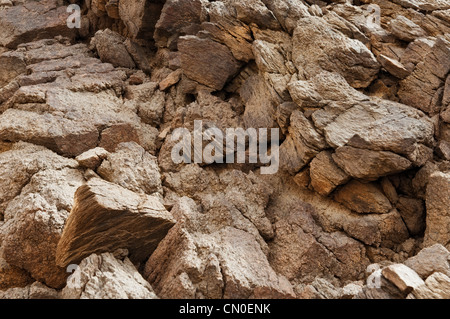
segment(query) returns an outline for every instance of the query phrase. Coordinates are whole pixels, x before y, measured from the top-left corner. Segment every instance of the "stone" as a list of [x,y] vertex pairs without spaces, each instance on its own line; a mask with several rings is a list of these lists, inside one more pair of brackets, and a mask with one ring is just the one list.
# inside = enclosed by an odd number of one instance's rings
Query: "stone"
[[101,60],[106,63],[111,63],[114,67],[135,68],[136,66],[132,58],[128,52],[126,47],[124,43],[125,39],[121,35],[110,30],[106,29],[107,30],[101,30],[96,32],[95,36],[91,39],[91,46],[95,47]]
[[134,262],[142,262],[153,252],[158,244],[164,237],[175,222],[157,197],[134,193],[117,185],[107,182],[97,178],[93,178],[75,192],[74,206],[65,225],[63,233],[57,247],[56,256],[57,263],[63,267],[73,263],[78,263],[86,257],[94,253],[110,252],[120,248],[128,249],[130,253],[130,259]]
[[410,258],[405,261],[404,264],[415,271],[420,277],[424,280],[434,273],[438,272],[450,276],[450,265],[449,263],[450,253],[445,247],[440,244],[435,244],[435,245],[422,249],[417,255]]
[[408,299],[446,299],[450,298],[450,279],[447,275],[437,272],[430,276],[426,279],[424,284],[416,288],[408,297]]
[[426,227],[424,241],[424,247],[430,246],[434,244],[440,243],[448,249],[450,244],[450,173],[434,172],[436,173],[431,174],[429,180],[426,193],[426,209],[427,213],[426,222]]
[[424,282],[413,270],[406,266],[402,264],[395,264],[390,266],[383,268],[382,273],[383,277],[385,278],[395,285],[403,294],[407,295],[413,291],[418,287],[424,284]]
[[379,186],[373,183],[362,183],[356,180],[353,180],[335,192],[334,199],[347,207],[353,211],[363,214],[372,213],[382,214],[387,213],[392,209],[392,205],[379,188]]
[[10,288],[17,287],[24,287],[33,282],[33,280],[27,272],[22,269],[18,267],[9,265],[2,257],[2,250],[0,250],[0,290],[6,290]]
[[158,299],[149,283],[142,277],[128,258],[126,257],[122,260],[117,258],[111,253],[103,253],[98,255],[94,253],[82,260],[76,269],[68,279],[67,285],[62,291],[62,299]]
[[58,0],[46,0],[37,2],[33,1],[28,1],[0,11],[0,29],[3,30],[0,39],[0,45],[13,49],[22,43],[30,42],[36,40],[52,38],[59,35],[67,37],[74,40],[76,36],[76,29],[71,29],[67,27],[66,19],[70,16],[66,11],[67,7],[58,5]]
[[202,39],[195,36],[184,36],[179,38],[178,47],[180,52],[181,66],[183,72],[187,77],[215,90],[221,90],[230,79],[239,71],[240,65],[227,47],[219,43],[206,39]]
[[395,174],[406,170],[411,167],[411,162],[407,159],[391,152],[381,151],[375,151],[347,146],[339,147],[333,155],[333,159],[339,167],[343,169],[347,174],[355,178],[369,181],[373,181],[383,176]]
[[[26,73],[26,65],[24,61],[20,58],[15,56],[9,55],[7,53],[0,55],[0,88],[3,88],[19,75]],[[2,98],[3,103],[6,99]]]
[[350,176],[337,166],[332,157],[332,153],[329,151],[323,151],[316,156],[312,161],[310,165],[310,170],[311,184],[315,191],[322,195],[328,195],[332,192],[339,186],[346,183],[350,180]]
[[[338,31],[332,28],[323,18],[317,17],[307,17],[299,20],[293,35],[293,62],[298,68],[311,77],[317,74],[322,70],[339,73],[345,78],[352,87],[359,88],[367,87],[374,79],[379,70],[380,66],[371,52],[360,41],[348,38]],[[320,37],[321,41],[314,41]]]
[[450,160],[450,142],[443,140],[439,142],[436,152],[440,157],[446,160]]
[[182,70],[180,69],[178,69],[169,74],[166,78],[159,83],[159,89],[163,91],[164,91],[176,84],[180,81],[182,74]]
[[64,286],[67,275],[65,270],[57,265],[55,260],[56,248],[62,232],[68,213],[72,207],[75,190],[84,183],[84,177],[77,169],[65,168],[59,170],[49,169],[40,171],[32,176],[25,187],[23,187],[20,194],[10,201],[5,211],[5,222],[1,231],[4,235],[2,246],[3,250],[3,257],[7,263],[25,270],[36,280],[44,283],[49,287],[59,289]]
[[394,0],[395,3],[397,3],[406,8],[412,8],[416,9],[429,11],[440,10],[448,9],[450,8],[450,4],[449,4],[444,0]]
[[97,170],[97,174],[105,180],[137,193],[144,193],[149,194],[158,193],[162,193],[161,179],[157,159],[146,151],[140,146],[134,142],[120,143],[114,153],[108,153]]
[[426,37],[426,32],[422,28],[407,18],[399,14],[395,19],[392,19],[389,23],[390,30],[393,35],[402,40],[410,42],[415,40],[417,38]]
[[94,170],[98,168],[104,159],[108,156],[109,152],[102,148],[98,147],[93,149],[92,149],[82,154],[81,154],[75,158],[77,162],[78,162],[80,166]]
[[388,57],[382,54],[378,55],[378,60],[383,68],[385,69],[391,74],[400,79],[403,79],[407,77],[410,73],[402,64],[398,61]]

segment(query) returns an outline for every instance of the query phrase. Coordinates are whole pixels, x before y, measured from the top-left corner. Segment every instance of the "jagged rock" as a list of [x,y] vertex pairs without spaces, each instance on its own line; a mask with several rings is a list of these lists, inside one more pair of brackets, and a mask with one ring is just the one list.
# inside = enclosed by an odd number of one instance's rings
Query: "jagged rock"
[[353,211],[360,213],[376,213],[380,214],[387,213],[392,209],[392,205],[375,183],[362,183],[356,180],[354,180],[336,191],[334,198],[337,201],[341,203]]
[[395,264],[390,266],[383,268],[382,273],[383,277],[390,281],[392,283],[405,295],[407,295],[413,291],[418,287],[424,284],[424,282],[413,270],[406,266],[402,264]]
[[128,258],[118,259],[111,253],[104,253],[99,255],[93,254],[83,259],[69,278],[68,277],[67,285],[62,291],[62,298],[67,299],[156,299],[157,297],[149,283],[142,277]]
[[400,79],[403,79],[407,77],[410,73],[402,64],[398,61],[388,57],[382,54],[378,55],[378,60],[384,69],[385,69],[391,74]]
[[316,192],[323,195],[329,195],[337,187],[348,182],[350,180],[350,176],[337,166],[332,157],[332,153],[328,151],[323,151],[314,158],[310,165],[311,184]]
[[427,212],[426,223],[426,227],[424,241],[424,247],[438,243],[443,244],[448,250],[450,243],[450,173],[445,173],[437,172],[430,175],[426,193],[426,208]]
[[395,153],[383,151],[375,151],[347,146],[339,147],[333,155],[333,159],[339,167],[343,169],[346,173],[355,178],[370,181],[376,180],[382,176],[390,175],[404,171],[411,167],[411,162],[405,158],[395,154]]
[[58,170],[50,169],[40,171],[33,175],[26,186],[22,188],[20,195],[11,200],[5,210],[5,218],[6,222],[2,227],[1,231],[4,235],[3,242],[3,258],[10,264],[25,270],[35,279],[53,288],[60,288],[64,286],[67,275],[64,269],[57,266],[55,260],[56,247],[60,238],[68,213],[72,207],[75,190],[84,183],[84,178],[78,170],[67,168]]
[[227,47],[214,41],[193,36],[184,36],[179,38],[178,47],[180,52],[181,66],[185,75],[190,78],[202,84],[215,90],[221,90],[227,82],[232,76],[236,75],[239,70],[240,65]]
[[425,229],[425,213],[424,204],[422,200],[400,196],[397,203],[396,207],[398,211],[402,217],[411,235],[418,235],[422,234]]
[[450,8],[450,4],[449,4],[444,0],[394,0],[395,3],[397,3],[406,8],[411,8],[430,11],[442,9],[442,10]]
[[398,92],[401,102],[412,106],[431,114],[434,114],[439,111],[440,100],[442,96],[444,82],[450,69],[450,41],[443,37],[438,37],[434,45],[422,62],[418,63],[412,74],[400,82],[400,88]]
[[119,144],[114,153],[109,153],[106,157],[102,164],[98,167],[97,172],[103,179],[121,186],[137,193],[145,193],[149,194],[162,192],[161,179],[157,159],[146,151],[140,146],[133,142]]
[[128,52],[126,47],[124,43],[125,39],[121,35],[110,30],[106,29],[107,30],[101,30],[97,32],[91,41],[91,46],[96,49],[101,60],[106,63],[111,63],[115,67],[135,68],[135,64],[132,58]]
[[[26,65],[24,61],[18,57],[5,53],[0,56],[0,88],[3,88],[19,75],[26,73]],[[6,98],[1,98],[0,103],[6,101]],[[8,93],[5,90],[4,94]]]
[[19,44],[36,40],[50,38],[59,35],[74,39],[76,35],[76,29],[71,29],[67,27],[66,19],[70,16],[66,11],[67,7],[59,5],[57,0],[46,0],[38,2],[32,1],[28,1],[12,7],[0,11],[0,28],[2,32],[0,39],[0,45],[13,49],[17,47]]
[[162,8],[164,4],[163,1],[154,1],[144,0],[140,1],[122,0],[118,2],[119,16],[127,28],[127,35],[132,38],[151,38],[155,30],[156,23],[161,13]]
[[295,207],[287,214],[275,224],[276,236],[274,240],[270,245],[270,261],[275,270],[287,277],[290,280],[296,282],[309,282],[313,281],[315,277],[320,275],[329,276],[336,275],[343,280],[356,279],[361,276],[369,262],[365,255],[365,248],[357,241],[339,232],[327,233],[323,232],[320,228],[314,221],[311,215],[311,206],[304,204]]
[[75,193],[74,206],[68,218],[62,235],[57,247],[56,258],[58,264],[64,267],[73,263],[79,263],[83,259],[93,253],[100,253],[113,251],[118,248],[128,249],[130,253],[130,259],[135,262],[141,262],[153,252],[158,244],[164,237],[170,228],[174,225],[174,221],[157,197],[134,193],[117,185],[95,178],[88,181],[86,185],[81,186]]
[[24,287],[33,282],[33,280],[27,272],[20,268],[15,266],[9,265],[2,257],[3,253],[0,247],[0,290],[5,290],[14,287]]
[[17,288],[11,288],[5,291],[0,291],[0,299],[59,299],[59,294],[57,290],[50,288],[39,282],[34,282],[34,283],[25,287],[21,288],[15,287]]
[[410,42],[415,40],[417,38],[426,37],[426,32],[422,28],[413,22],[402,15],[398,15],[395,19],[392,19],[389,23],[390,30],[394,36],[402,40]]
[[104,159],[108,156],[109,152],[102,148],[98,147],[97,147],[77,156],[76,159],[80,166],[87,168],[93,169],[94,170],[98,168]]
[[284,298],[295,297],[292,288],[287,280],[274,272],[260,246],[252,235],[247,232],[228,226],[222,227],[210,233],[201,233],[206,230],[200,227],[201,215],[197,210],[192,202],[186,199],[181,199],[172,211],[179,223],[173,228],[151,256],[146,264],[144,274],[147,279],[161,298],[260,298]]
[[424,284],[415,288],[413,292],[408,296],[408,299],[446,299],[450,298],[450,278],[444,274],[440,273],[441,272],[436,272],[430,276],[426,279]]
[[424,280],[434,273],[437,272],[445,274],[450,276],[450,265],[449,263],[450,253],[445,247],[440,244],[436,244],[432,246],[425,248],[419,252],[416,256],[410,258],[404,262],[405,265],[412,269]]
[[[348,81],[350,85],[356,88],[366,87],[372,82],[379,70],[379,65],[372,53],[360,41],[348,38],[338,31],[332,28],[324,19],[317,17],[308,17],[299,20],[293,36],[293,61],[297,68],[310,77],[318,74],[322,70],[338,72]],[[321,39],[321,41],[316,41],[316,39]]]

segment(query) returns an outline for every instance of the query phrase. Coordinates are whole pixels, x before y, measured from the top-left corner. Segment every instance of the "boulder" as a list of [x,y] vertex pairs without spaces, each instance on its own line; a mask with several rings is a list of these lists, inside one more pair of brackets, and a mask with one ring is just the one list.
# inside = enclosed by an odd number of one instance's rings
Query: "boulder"
[[78,263],[86,257],[94,253],[110,252],[120,248],[129,250],[132,262],[142,262],[149,256],[174,224],[174,220],[157,197],[134,193],[117,185],[104,181],[98,178],[93,178],[75,192],[74,206],[65,225],[63,233],[57,247],[56,257],[57,263],[63,267],[73,263]]

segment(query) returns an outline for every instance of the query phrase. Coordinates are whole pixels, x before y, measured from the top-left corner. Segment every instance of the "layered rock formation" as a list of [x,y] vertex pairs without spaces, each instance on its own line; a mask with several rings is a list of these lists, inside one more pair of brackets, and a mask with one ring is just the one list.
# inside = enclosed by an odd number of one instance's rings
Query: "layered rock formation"
[[[81,28],[67,27],[69,1],[46,0],[0,1],[0,227],[0,298],[450,298],[450,5],[444,0],[303,1],[107,0],[70,1],[79,5]],[[207,129],[279,129],[279,170],[270,176],[262,173],[267,161],[239,163],[174,162],[172,155],[178,128],[193,132],[197,120],[204,121],[200,139],[212,141]],[[235,152],[226,149],[215,158],[223,158]],[[244,141],[246,157],[251,157],[251,147]]]

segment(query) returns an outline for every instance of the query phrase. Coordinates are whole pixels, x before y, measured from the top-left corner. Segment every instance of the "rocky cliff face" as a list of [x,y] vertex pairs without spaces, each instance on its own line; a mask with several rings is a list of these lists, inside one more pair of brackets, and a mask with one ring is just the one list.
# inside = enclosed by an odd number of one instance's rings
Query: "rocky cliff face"
[[[66,1],[0,0],[0,298],[450,298],[450,43],[450,3],[446,0],[289,0],[218,0],[108,0]],[[224,158],[236,152],[207,129],[277,129],[280,134],[268,152],[279,155],[275,174],[264,174],[268,161],[251,161],[250,140],[242,143],[247,161],[222,163]],[[211,141],[224,150],[214,153],[216,161],[195,161],[196,145],[189,164],[172,159],[178,131],[182,128],[200,136],[200,148]],[[79,28],[68,28],[68,23],[79,19]],[[201,132],[195,132],[195,121],[202,121]],[[68,4],[79,5],[67,12]]]

